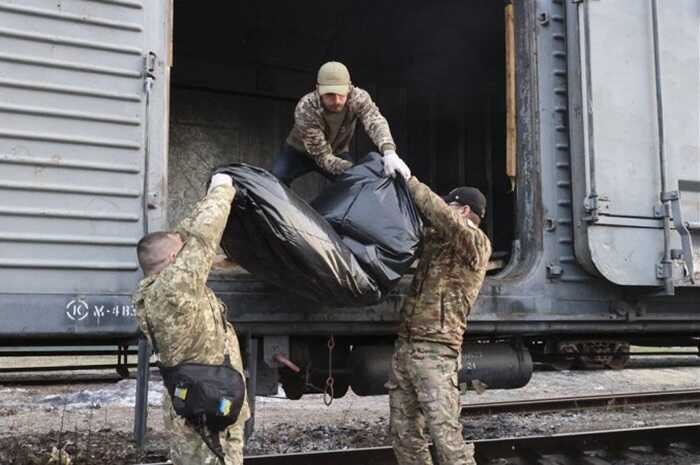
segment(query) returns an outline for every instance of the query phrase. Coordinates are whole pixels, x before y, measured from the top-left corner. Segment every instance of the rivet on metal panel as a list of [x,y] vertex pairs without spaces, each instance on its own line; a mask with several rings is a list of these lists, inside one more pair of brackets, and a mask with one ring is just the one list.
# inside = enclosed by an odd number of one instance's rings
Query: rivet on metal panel
[[158,208],[159,200],[159,194],[156,192],[152,192],[148,194],[148,198],[147,207],[149,210],[153,210]]
[[664,212],[664,206],[662,205],[654,205],[653,210],[653,214],[655,218],[663,218],[665,213]]
[[550,217],[546,217],[548,218],[545,218],[545,227],[546,231],[552,232],[556,230],[557,226],[557,224],[556,220]]
[[548,13],[546,12],[542,12],[538,13],[537,18],[538,23],[542,26],[546,26],[548,25],[550,21],[550,17]]

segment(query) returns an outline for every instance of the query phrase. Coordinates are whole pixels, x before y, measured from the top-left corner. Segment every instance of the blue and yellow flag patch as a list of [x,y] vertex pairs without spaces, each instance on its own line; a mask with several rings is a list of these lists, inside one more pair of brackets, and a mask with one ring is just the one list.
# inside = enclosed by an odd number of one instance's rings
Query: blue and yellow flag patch
[[174,392],[174,396],[184,401],[187,398],[188,390],[186,387],[176,387]]
[[224,398],[220,400],[219,407],[219,411],[222,416],[227,416],[229,415],[231,411],[232,403],[229,399]]

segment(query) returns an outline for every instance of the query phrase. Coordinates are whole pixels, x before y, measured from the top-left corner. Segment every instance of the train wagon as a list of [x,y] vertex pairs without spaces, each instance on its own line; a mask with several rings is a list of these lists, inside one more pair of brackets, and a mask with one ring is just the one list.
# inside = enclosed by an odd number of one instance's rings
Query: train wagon
[[[700,6],[696,0],[581,0],[449,1],[395,1],[198,2],[158,0],[0,0],[0,285],[0,339],[3,344],[65,344],[128,343],[138,337],[131,295],[140,277],[134,246],[144,233],[172,227],[203,194],[212,167],[241,160],[268,169],[291,128],[296,101],[314,86],[317,67],[328,59],[346,62],[355,84],[369,91],[390,123],[400,153],[418,177],[440,194],[465,183],[479,187],[489,198],[484,228],[495,246],[489,273],[468,322],[465,370],[491,387],[523,385],[532,369],[532,358],[622,367],[630,344],[697,345],[700,328]],[[294,297],[224,261],[211,275],[210,284],[224,301],[244,344],[251,384],[258,393],[273,392],[280,381],[290,399],[315,390],[341,397],[349,387],[361,394],[381,393],[399,312],[411,275],[381,304],[359,308],[332,308]],[[294,189],[309,200],[328,183],[314,173],[295,182]],[[360,129],[351,150],[357,160],[374,148]]]

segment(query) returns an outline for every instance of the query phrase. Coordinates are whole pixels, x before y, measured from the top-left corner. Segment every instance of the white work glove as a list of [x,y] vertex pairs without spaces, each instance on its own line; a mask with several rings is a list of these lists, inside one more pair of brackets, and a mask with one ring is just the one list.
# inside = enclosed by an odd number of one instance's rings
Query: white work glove
[[207,193],[208,194],[215,188],[218,186],[223,185],[233,186],[233,182],[231,176],[222,173],[218,173],[211,176],[210,184]]
[[411,172],[409,168],[394,150],[388,150],[384,152],[383,162],[384,160],[384,172],[385,176],[395,177],[397,172],[403,177],[407,180],[411,177]]

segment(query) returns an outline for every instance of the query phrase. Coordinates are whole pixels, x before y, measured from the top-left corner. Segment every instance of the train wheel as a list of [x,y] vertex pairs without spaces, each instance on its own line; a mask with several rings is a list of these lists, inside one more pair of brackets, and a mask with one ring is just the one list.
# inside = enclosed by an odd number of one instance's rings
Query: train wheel
[[344,397],[347,393],[349,388],[349,383],[347,379],[339,377],[336,377],[334,381],[334,389],[333,398],[336,399]]
[[115,370],[118,375],[122,379],[126,379],[130,377],[130,373],[128,367],[124,365],[116,365]]
[[299,400],[303,395],[305,391],[306,384],[304,378],[298,375],[292,374],[285,376],[281,373],[280,382],[287,398],[291,400]]
[[564,358],[560,358],[552,361],[549,363],[552,368],[558,371],[567,371],[573,369],[576,363],[575,359]]
[[629,351],[629,344],[627,347],[623,349],[618,351],[612,358],[608,364],[609,367],[616,370],[620,370],[625,367],[630,358]]

